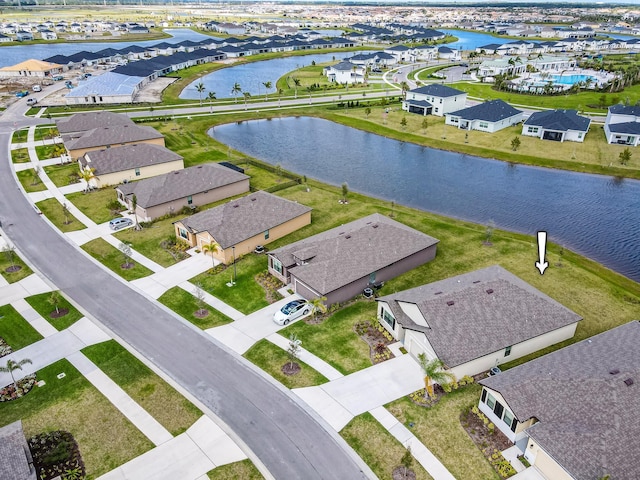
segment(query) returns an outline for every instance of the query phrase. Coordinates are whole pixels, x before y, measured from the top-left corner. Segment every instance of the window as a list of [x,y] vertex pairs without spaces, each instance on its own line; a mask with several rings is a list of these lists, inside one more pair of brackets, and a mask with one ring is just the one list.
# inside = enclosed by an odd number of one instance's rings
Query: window
[[489,408],[493,409],[495,406],[496,401],[494,397],[490,394],[488,394],[487,397],[486,403]]
[[510,355],[511,353],[512,346],[509,346],[505,348],[504,356],[506,357]]
[[495,415],[499,418],[502,418],[502,415],[504,411],[504,407],[501,403],[496,401],[495,405],[493,410]]
[[136,176],[140,176],[140,170],[139,168],[135,168],[135,174]]
[[181,238],[188,239],[188,234],[186,230],[182,228],[179,228],[179,234]]
[[487,392],[484,388],[482,391],[481,397],[481,401],[484,403],[486,403]]
[[506,425],[510,427],[512,426],[512,423],[514,420],[513,414],[508,410],[505,409],[503,420]]
[[188,205],[192,205],[193,202],[192,197],[191,195],[187,197],[187,199]]
[[376,272],[371,272],[369,276],[369,282],[370,284],[374,284],[376,280]]
[[278,272],[278,273],[282,275],[283,273],[283,269],[282,265],[280,261],[272,257],[272,269]]
[[527,133],[538,133],[538,127],[533,127],[529,126],[527,131],[529,132]]
[[382,318],[393,330],[395,327],[395,319],[391,313],[383,307],[382,312]]
[[267,239],[269,239],[269,230],[266,230],[264,233],[264,237],[265,241]]
[[479,128],[483,128],[485,129],[489,127],[487,126],[489,126],[487,122],[479,122]]

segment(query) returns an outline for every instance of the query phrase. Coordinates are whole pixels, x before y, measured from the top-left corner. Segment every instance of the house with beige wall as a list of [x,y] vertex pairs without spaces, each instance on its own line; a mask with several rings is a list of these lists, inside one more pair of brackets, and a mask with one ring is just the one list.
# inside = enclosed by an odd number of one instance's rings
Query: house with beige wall
[[543,478],[558,480],[637,479],[640,446],[639,425],[636,413],[640,407],[640,322],[633,321],[479,381],[483,388],[478,408],[508,437]]
[[223,199],[249,192],[249,176],[226,167],[215,163],[208,163],[170,172],[165,174],[134,182],[124,183],[116,187],[118,200],[130,210],[133,210],[133,196],[136,198],[136,214],[141,221],[150,221],[161,216],[178,212],[185,207],[194,209]]
[[202,249],[204,245],[214,243],[218,245],[219,251],[213,254],[214,258],[225,264],[233,263],[234,259],[251,252],[258,246],[270,243],[311,223],[311,208],[263,191],[258,191],[242,198],[236,199],[219,206],[195,214],[174,223],[176,237],[192,246]]
[[76,160],[91,151],[106,149],[128,145],[145,143],[152,144],[164,147],[165,144],[163,135],[153,128],[146,126],[140,126],[133,124],[126,124],[122,125],[108,126],[99,127],[89,130],[62,136],[64,145],[72,159]]
[[80,169],[93,169],[93,177],[89,183],[92,188],[100,188],[125,182],[152,177],[183,169],[184,167],[183,157],[160,145],[145,143],[140,143],[86,152],[79,160]]
[[437,358],[443,362],[447,370],[458,378],[468,375],[474,375],[573,337],[581,317],[498,265],[490,267],[378,298],[378,319],[381,325],[403,344],[408,353],[417,358],[423,352],[429,360]]
[[132,119],[126,115],[107,111],[90,111],[86,112],[77,113],[73,115],[55,120],[57,129],[60,135],[73,137],[76,134],[98,128],[113,127],[127,125],[135,125]]
[[286,284],[291,284],[294,292],[309,300],[326,296],[326,305],[344,302],[362,293],[365,288],[379,287],[386,281],[434,259],[438,240],[392,219],[384,215],[372,214],[349,223],[274,250],[268,254],[268,268],[270,273]]

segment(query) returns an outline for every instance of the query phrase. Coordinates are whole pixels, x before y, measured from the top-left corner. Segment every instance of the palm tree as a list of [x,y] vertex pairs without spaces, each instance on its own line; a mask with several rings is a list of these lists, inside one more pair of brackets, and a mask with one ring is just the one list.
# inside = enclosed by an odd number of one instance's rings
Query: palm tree
[[244,101],[245,105],[245,111],[247,108],[247,104],[248,100],[251,96],[252,95],[248,92],[243,92]]
[[205,90],[205,87],[202,81],[201,81],[196,85],[196,89],[199,94],[200,106],[202,106],[202,94]]
[[237,95],[242,92],[242,89],[239,83],[237,82],[235,82],[232,88],[231,93],[234,97],[235,101],[236,104],[237,102]]
[[67,151],[63,144],[54,144],[51,154],[53,158],[58,157],[60,157],[62,164],[63,156],[64,155],[65,155]]
[[22,366],[26,364],[32,364],[32,361],[29,359],[24,359],[18,362],[13,361],[10,358],[7,362],[6,367],[0,367],[0,372],[10,373],[12,380],[12,382],[15,386],[16,382],[13,372],[16,370],[22,370]]
[[301,83],[300,79],[296,78],[293,78],[294,86],[294,98],[297,98],[297,94],[298,88],[301,84]]
[[135,230],[140,230],[141,228],[138,222],[137,211],[137,197],[134,193],[131,200],[131,205],[135,220]]
[[265,101],[267,101],[268,97],[267,99],[268,90],[272,88],[272,83],[271,81],[267,81],[262,83],[265,88]]
[[326,313],[328,307],[324,304],[327,300],[327,298],[323,296],[321,297],[316,297],[309,301],[309,302],[312,307],[312,314],[314,321],[319,310],[322,313]]
[[212,105],[214,100],[216,100],[216,96],[215,92],[210,91],[208,94],[207,99],[209,100],[210,104],[210,113],[214,112],[213,111]]
[[89,167],[85,167],[80,169],[80,178],[86,182],[85,194],[86,193],[88,193],[90,189],[90,182],[94,177],[95,179],[94,171],[95,173],[95,168]]
[[400,83],[400,86],[401,88],[403,99],[407,100],[406,99],[406,94],[409,89],[409,86],[407,82],[405,81],[404,81]]
[[281,105],[281,96],[283,92],[283,89],[278,89],[278,107],[282,106]]
[[213,267],[215,267],[215,259],[214,254],[219,252],[220,251],[218,243],[212,242],[211,243],[205,244],[202,247],[202,251],[206,254],[211,254]]
[[444,364],[441,359],[435,358],[432,360],[428,360],[425,353],[420,353],[418,356],[418,360],[424,374],[425,388],[429,397],[434,397],[433,383],[436,383],[440,384],[455,379],[454,375],[443,370]]

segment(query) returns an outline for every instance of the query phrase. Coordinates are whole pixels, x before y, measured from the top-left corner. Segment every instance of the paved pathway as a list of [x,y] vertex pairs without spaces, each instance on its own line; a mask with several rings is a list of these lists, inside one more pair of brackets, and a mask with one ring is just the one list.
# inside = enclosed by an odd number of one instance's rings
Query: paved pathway
[[51,291],[51,287],[40,278],[40,276],[36,274],[32,274],[16,283],[0,285],[0,305],[5,305],[24,298],[30,296]]
[[[246,315],[207,292],[203,292],[203,296],[205,303],[232,319],[237,321],[245,317]],[[183,282],[177,285],[177,286],[190,293],[193,295],[197,287],[192,282]]]
[[[329,380],[335,380],[344,376],[343,374],[329,364],[302,347],[300,347],[299,359],[323,375]],[[289,340],[277,333],[266,336],[267,340],[285,350],[287,350],[289,346]]]

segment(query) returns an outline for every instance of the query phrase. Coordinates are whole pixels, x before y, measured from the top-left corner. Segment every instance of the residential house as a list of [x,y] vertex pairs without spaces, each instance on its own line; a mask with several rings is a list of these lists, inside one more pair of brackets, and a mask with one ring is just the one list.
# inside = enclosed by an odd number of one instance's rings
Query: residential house
[[33,33],[23,30],[21,30],[16,32],[16,40],[19,41],[27,41],[34,40],[34,38]]
[[456,61],[461,60],[461,51],[445,46],[441,46],[437,48],[438,59],[444,59],[452,61]]
[[6,35],[0,34],[0,43],[4,43],[13,41],[14,40],[10,37]]
[[477,130],[485,132],[492,133],[519,123],[523,120],[523,112],[514,108],[502,100],[492,100],[469,107],[460,110],[445,114],[445,124],[455,126],[460,129],[471,130]]
[[578,115],[576,110],[547,110],[532,113],[523,125],[522,131],[522,135],[529,136],[534,136],[546,140],[583,142],[586,135],[589,130],[591,119]]
[[620,104],[609,107],[607,116],[605,120],[604,131],[608,144],[620,144],[633,146],[637,146],[640,142],[640,107],[636,106],[628,106]]
[[438,240],[381,214],[373,214],[274,250],[268,254],[268,268],[270,273],[286,284],[291,284],[294,291],[305,298],[326,297],[328,305],[346,301],[363,292],[365,288],[377,286],[399,275],[428,262],[435,258]]
[[413,50],[408,47],[404,45],[397,45],[391,47],[385,48],[384,53],[391,55],[396,59],[396,62],[415,62],[415,56]]
[[509,438],[538,473],[545,478],[557,480],[631,479],[637,478],[640,456],[640,421],[635,414],[640,407],[640,322],[632,321],[480,381],[482,389],[479,408],[497,428]]
[[138,181],[119,185],[116,189],[118,200],[126,206],[129,210],[133,210],[133,197],[136,196],[136,215],[143,221],[150,221],[163,215],[179,212],[184,207],[193,208],[212,203],[227,198],[249,192],[249,177],[230,168],[214,163],[208,163],[179,170]]
[[19,420],[0,428],[0,477],[4,480],[34,480],[38,479],[36,470],[33,463],[33,459],[23,430],[21,421]]
[[219,251],[213,256],[224,264],[230,264],[238,257],[252,252],[257,246],[270,243],[311,223],[311,208],[263,191],[259,191],[249,195],[198,213],[174,223],[176,237],[192,246],[202,249],[204,245],[215,243],[219,246]]
[[140,90],[144,77],[129,75],[125,75],[111,71],[98,76],[93,76],[86,80],[80,81],[77,87],[70,90],[65,96],[65,102],[69,105],[91,105],[125,103],[133,103],[136,96]]
[[63,71],[63,66],[58,64],[34,59],[30,59],[11,66],[0,68],[0,77],[39,77],[37,78],[51,77],[60,73]]
[[361,65],[357,65],[347,61],[342,61],[335,65],[323,68],[323,72],[331,82],[335,82],[341,84],[349,84],[362,83],[365,79],[366,69]]
[[93,168],[94,177],[90,183],[92,187],[99,188],[163,174],[184,168],[183,157],[160,145],[145,143],[134,143],[112,148],[94,149],[86,152],[78,159],[81,169]]
[[406,97],[402,104],[402,109],[411,113],[416,113],[422,115],[432,114],[438,116],[443,116],[447,113],[461,109],[465,105],[467,93],[441,84],[430,84],[425,86],[411,90],[406,93]]
[[62,135],[63,142],[72,159],[78,159],[86,153],[90,151],[105,149],[132,144],[149,143],[164,147],[164,137],[157,130],[147,126],[144,127],[135,125],[121,125],[110,127],[99,127],[76,134]]
[[131,118],[126,115],[105,111],[92,111],[88,112],[77,113],[70,116],[54,120],[60,135],[68,135],[75,134],[102,127],[112,127],[126,125],[136,125]]
[[56,32],[52,30],[48,29],[45,29],[40,31],[41,38],[44,40],[56,40],[58,37]]
[[576,314],[498,265],[486,268],[378,298],[378,319],[381,325],[403,344],[408,353],[416,357],[424,353],[429,360],[437,358],[443,362],[447,370],[458,378],[467,375],[474,375],[573,337],[580,317]]

